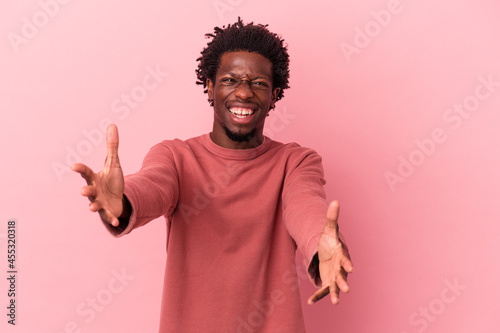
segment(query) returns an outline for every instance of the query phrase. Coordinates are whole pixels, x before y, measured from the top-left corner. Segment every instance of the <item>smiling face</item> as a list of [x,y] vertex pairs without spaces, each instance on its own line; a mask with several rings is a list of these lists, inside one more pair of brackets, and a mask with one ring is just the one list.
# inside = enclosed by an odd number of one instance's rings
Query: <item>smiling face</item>
[[233,149],[246,149],[256,147],[262,143],[265,119],[271,107],[274,107],[280,88],[273,88],[272,75],[272,63],[265,57],[259,54],[245,51],[236,51],[223,54],[220,60],[220,65],[216,74],[215,81],[207,80],[208,97],[214,102],[214,121],[211,139],[217,144],[223,147]]

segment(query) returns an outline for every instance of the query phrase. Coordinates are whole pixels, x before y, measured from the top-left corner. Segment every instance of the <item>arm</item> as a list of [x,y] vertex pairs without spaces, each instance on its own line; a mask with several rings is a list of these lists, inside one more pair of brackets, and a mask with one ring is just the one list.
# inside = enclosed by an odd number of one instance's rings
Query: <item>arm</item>
[[118,158],[118,132],[115,125],[109,125],[107,133],[107,145],[108,151],[104,169],[96,174],[87,166],[79,163],[72,166],[73,170],[81,174],[87,182],[87,186],[82,187],[81,194],[88,197],[91,202],[89,209],[94,212],[98,212],[107,229],[115,236],[121,236],[140,226],[158,217],[172,212],[177,202],[178,190],[177,175],[172,152],[159,144],[152,148],[145,158],[141,170],[134,174],[124,177]]
[[290,236],[293,238],[305,260],[307,271],[313,283],[318,286],[322,286],[318,268],[319,263],[317,259],[318,245],[319,239],[324,227],[324,217],[328,207],[324,187],[325,181],[323,175],[322,159],[317,153],[311,150],[306,150],[302,148],[294,148],[287,162],[286,172],[283,190],[283,208],[285,223]]
[[311,305],[331,292],[332,303],[337,305],[339,289],[346,293],[349,289],[346,281],[347,273],[351,273],[353,269],[345,243],[341,239],[337,224],[338,214],[338,202],[334,201],[328,207],[324,190],[323,171],[321,157],[313,151],[309,150],[293,156],[289,162],[289,170],[286,176],[283,192],[284,214],[288,231],[295,241],[308,264],[307,270],[314,283],[321,288],[307,301]]
[[126,206],[130,206],[130,212],[122,217],[127,221],[123,225],[123,230],[114,236],[122,236],[137,228],[146,224],[152,220],[161,216],[169,217],[176,208],[179,194],[179,188],[177,167],[175,161],[174,147],[170,144],[163,142],[152,147],[145,157],[140,170],[125,177],[124,204],[124,210],[126,210]]

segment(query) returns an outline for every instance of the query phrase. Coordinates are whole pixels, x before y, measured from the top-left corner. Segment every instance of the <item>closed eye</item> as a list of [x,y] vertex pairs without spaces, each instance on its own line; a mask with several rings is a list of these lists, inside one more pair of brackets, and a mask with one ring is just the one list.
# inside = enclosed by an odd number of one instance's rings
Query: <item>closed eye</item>
[[233,83],[237,81],[234,78],[226,77],[221,80],[221,81],[225,83]]
[[267,87],[268,85],[266,82],[262,81],[257,81],[252,83],[254,84],[254,85]]

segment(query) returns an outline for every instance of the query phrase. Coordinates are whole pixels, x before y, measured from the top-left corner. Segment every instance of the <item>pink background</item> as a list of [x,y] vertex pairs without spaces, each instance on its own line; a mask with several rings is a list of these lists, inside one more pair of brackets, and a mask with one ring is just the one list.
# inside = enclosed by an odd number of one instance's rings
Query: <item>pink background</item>
[[[499,176],[500,106],[500,3],[496,1],[416,1],[412,0],[316,1],[213,0],[205,1],[121,1],[15,0],[0,3],[0,99],[1,103],[0,134],[1,168],[0,179],[0,277],[7,273],[6,246],[7,221],[14,218],[18,224],[17,326],[7,325],[7,279],[0,278],[1,332],[157,332],[165,255],[165,227],[160,219],[122,239],[113,239],[87,207],[88,201],[78,194],[84,180],[65,169],[68,161],[80,160],[99,171],[105,158],[105,146],[100,127],[109,120],[117,124],[120,132],[120,157],[126,173],[136,172],[149,148],[159,140],[190,137],[211,131],[212,112],[200,87],[195,85],[196,59],[206,42],[204,34],[241,16],[244,20],[266,23],[288,41],[291,58],[291,87],[268,120],[266,135],[281,141],[296,141],[317,150],[324,158],[328,198],[341,200],[340,227],[348,240],[356,271],[350,276],[351,294],[341,296],[341,305],[334,307],[324,301],[308,308],[304,302],[314,289],[306,279],[301,280],[305,319],[309,332],[411,333],[416,332],[499,332],[499,221],[500,181]],[[141,87],[152,69],[162,73],[149,91]],[[135,93],[136,103],[129,107],[121,101],[122,95]],[[116,274],[126,274],[123,281],[115,279]],[[88,304],[97,298],[95,310]]]

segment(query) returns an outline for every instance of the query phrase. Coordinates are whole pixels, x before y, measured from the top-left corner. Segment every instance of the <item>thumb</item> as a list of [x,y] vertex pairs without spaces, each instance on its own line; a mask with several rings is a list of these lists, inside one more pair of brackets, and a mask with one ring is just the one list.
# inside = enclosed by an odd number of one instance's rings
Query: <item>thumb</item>
[[106,167],[112,167],[119,166],[118,149],[119,142],[118,131],[116,124],[110,124],[107,129],[107,134],[106,138],[107,146],[107,150]]
[[327,215],[327,221],[326,226],[330,228],[337,229],[337,224],[339,213],[339,203],[336,199],[330,203],[330,204],[328,208]]

